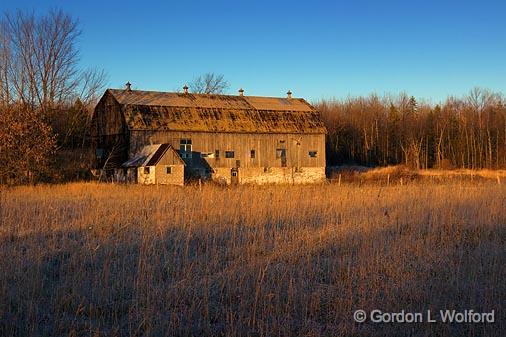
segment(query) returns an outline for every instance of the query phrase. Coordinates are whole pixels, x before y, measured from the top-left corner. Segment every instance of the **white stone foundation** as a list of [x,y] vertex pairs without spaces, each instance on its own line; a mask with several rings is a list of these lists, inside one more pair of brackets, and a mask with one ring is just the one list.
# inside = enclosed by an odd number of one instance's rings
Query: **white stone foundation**
[[[303,167],[299,168],[291,167],[273,167],[269,168],[237,168],[239,184],[302,184],[323,183],[326,179],[324,167]],[[212,180],[223,183],[231,184],[231,168],[213,168],[214,172],[212,175]]]

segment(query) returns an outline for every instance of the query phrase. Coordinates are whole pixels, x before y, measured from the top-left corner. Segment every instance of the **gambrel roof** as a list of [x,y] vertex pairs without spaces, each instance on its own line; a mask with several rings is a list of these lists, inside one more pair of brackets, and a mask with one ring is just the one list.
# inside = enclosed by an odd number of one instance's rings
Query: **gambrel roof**
[[131,130],[156,130],[218,132],[257,133],[306,133],[317,134],[326,133],[326,129],[319,114],[314,107],[301,98],[285,98],[223,95],[163,92],[131,90],[108,89],[105,95],[110,94],[120,105],[127,127]]

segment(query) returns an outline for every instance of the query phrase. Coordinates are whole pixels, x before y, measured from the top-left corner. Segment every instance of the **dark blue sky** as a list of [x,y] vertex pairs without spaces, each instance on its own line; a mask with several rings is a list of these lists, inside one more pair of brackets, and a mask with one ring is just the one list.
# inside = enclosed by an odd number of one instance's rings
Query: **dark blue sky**
[[437,102],[450,94],[461,96],[475,85],[506,93],[506,1],[437,1],[433,0],[391,1],[263,1],[128,1],[0,0],[0,11],[31,10],[41,14],[52,8],[60,8],[79,19],[82,32],[80,43],[82,65],[103,68],[109,74],[109,87],[122,87],[126,81],[132,82],[134,88],[150,90],[174,90],[198,75],[207,72],[223,73],[231,85],[229,92],[235,94],[240,86],[250,95],[284,96],[289,88],[298,96],[312,100],[334,97],[405,92]]

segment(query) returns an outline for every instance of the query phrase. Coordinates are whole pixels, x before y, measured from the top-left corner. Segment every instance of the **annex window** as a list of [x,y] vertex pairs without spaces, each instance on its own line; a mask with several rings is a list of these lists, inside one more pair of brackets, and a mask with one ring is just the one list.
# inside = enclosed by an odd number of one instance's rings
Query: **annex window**
[[172,167],[171,166],[167,166],[166,169],[166,174],[172,174]]
[[220,151],[219,150],[215,150],[215,157],[216,159],[220,158]]
[[313,158],[316,158],[318,153],[317,151],[309,151],[309,156]]
[[234,151],[225,151],[225,158],[234,158],[235,156]]
[[150,174],[150,167],[144,167],[144,174]]
[[252,158],[256,158],[256,152],[253,148],[250,152],[250,157]]

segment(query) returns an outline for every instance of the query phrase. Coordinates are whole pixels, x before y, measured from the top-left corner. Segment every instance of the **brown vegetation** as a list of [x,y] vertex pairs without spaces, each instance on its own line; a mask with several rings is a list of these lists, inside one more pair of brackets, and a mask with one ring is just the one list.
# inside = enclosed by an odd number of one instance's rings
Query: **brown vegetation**
[[[31,335],[155,336],[172,335],[282,336],[289,335],[331,336],[414,335],[475,335],[500,336],[506,327],[504,319],[506,265],[506,185],[487,181],[480,183],[418,184],[382,186],[368,185],[361,188],[349,185],[239,187],[232,189],[209,186],[180,188],[85,184],[21,187],[0,190],[0,335],[10,336]],[[352,319],[353,310],[416,311],[445,309],[495,311],[496,324],[357,324]]]
[[345,165],[329,168],[328,177],[330,182],[344,182],[358,184],[370,183],[374,184],[378,184],[382,186],[401,185],[414,181],[432,184],[446,184],[449,182],[456,183],[471,182],[494,182],[498,184],[506,183],[506,170],[498,170],[482,169],[478,170],[462,169],[443,170],[431,169],[414,170],[404,165],[389,166],[372,168],[361,166],[350,166]]
[[397,97],[388,96],[382,97],[377,96],[350,98],[340,101],[322,101],[315,106],[321,112],[329,133],[327,139],[327,157],[330,165],[340,165],[344,162],[373,166],[378,165],[382,166],[403,164],[412,168],[419,169],[437,168],[442,169],[463,168],[472,169],[489,168],[493,169],[506,168],[506,98],[500,93],[495,93],[485,89],[475,88],[464,98],[449,97],[442,105],[433,105],[417,102],[414,97],[401,94]]

